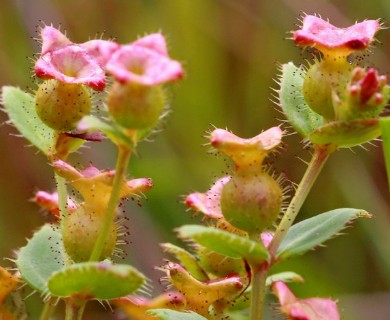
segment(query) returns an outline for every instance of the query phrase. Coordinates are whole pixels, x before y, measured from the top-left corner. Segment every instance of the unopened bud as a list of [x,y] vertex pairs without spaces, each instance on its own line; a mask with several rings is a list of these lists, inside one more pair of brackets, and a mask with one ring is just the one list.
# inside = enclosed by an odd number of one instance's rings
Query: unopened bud
[[165,102],[163,91],[161,86],[145,86],[131,83],[123,84],[116,82],[110,90],[107,103],[111,116],[122,126],[129,129],[147,129],[155,126],[159,119],[164,108]]
[[223,214],[226,220],[235,227],[248,232],[260,234],[265,229],[271,226],[277,218],[281,210],[282,200],[282,190],[278,183],[268,174],[261,171],[253,175],[235,174],[229,182],[223,188],[221,199],[221,206]]
[[57,80],[45,80],[39,87],[37,91],[35,101],[37,114],[44,123],[51,128],[60,131],[69,131],[74,129],[83,116],[90,114],[91,102],[89,91],[82,85],[78,84],[70,84],[61,82]]

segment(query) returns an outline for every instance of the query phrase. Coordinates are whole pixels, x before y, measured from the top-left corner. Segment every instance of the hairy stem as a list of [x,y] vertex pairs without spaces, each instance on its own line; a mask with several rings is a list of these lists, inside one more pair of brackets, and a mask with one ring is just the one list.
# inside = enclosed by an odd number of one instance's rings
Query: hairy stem
[[332,146],[315,145],[314,152],[312,158],[291,202],[288,207],[286,212],[276,230],[273,239],[268,248],[273,257],[275,255],[288,230],[292,225],[304,202],[307,196],[323,167],[330,154],[336,149]]
[[76,301],[71,298],[70,298],[66,301],[65,314],[65,320],[82,320],[83,315],[86,304],[86,301]]
[[110,230],[111,230],[111,226],[114,221],[116,207],[120,198],[121,187],[125,176],[128,164],[131,154],[131,150],[127,147],[119,145],[118,148],[118,155],[116,167],[115,176],[113,182],[112,189],[109,201],[104,217],[103,226],[98,237],[91,255],[89,261],[99,261],[102,252]]
[[55,173],[55,177],[57,188],[58,197],[58,201],[60,213],[60,221],[63,221],[65,216],[67,213],[67,194],[66,179],[62,177]]
[[259,268],[251,265],[252,281],[251,301],[250,316],[250,320],[262,320],[263,318],[265,299],[266,280],[268,268],[267,267],[263,268]]
[[50,298],[46,303],[45,301],[44,307],[40,316],[39,320],[49,320],[52,315],[54,312],[56,308],[56,305],[54,299]]

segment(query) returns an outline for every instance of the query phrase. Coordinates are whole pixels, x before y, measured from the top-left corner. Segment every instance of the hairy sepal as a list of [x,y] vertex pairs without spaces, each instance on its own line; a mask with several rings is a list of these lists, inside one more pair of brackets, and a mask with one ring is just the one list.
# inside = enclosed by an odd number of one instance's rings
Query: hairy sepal
[[304,137],[309,136],[313,131],[322,126],[324,122],[323,117],[312,110],[305,101],[303,94],[303,85],[305,72],[302,67],[297,67],[291,62],[281,65],[281,73],[279,81],[280,82],[279,99],[280,106],[293,128]]

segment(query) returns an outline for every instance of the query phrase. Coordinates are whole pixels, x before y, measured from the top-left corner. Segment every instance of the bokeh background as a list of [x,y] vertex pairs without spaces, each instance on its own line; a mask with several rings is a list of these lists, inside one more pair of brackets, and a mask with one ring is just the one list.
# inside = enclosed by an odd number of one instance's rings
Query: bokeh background
[[[131,243],[125,249],[128,254],[124,260],[137,266],[153,279],[156,293],[164,288],[156,281],[161,274],[152,267],[164,263],[158,242],[176,241],[171,229],[194,220],[182,203],[182,196],[193,191],[206,191],[211,183],[230,169],[222,157],[216,157],[207,153],[205,133],[215,126],[229,129],[243,137],[250,137],[271,126],[279,125],[283,116],[276,110],[270,100],[279,63],[293,61],[298,64],[303,63],[301,52],[288,38],[303,13],[317,13],[338,26],[348,26],[356,21],[381,18],[390,25],[390,2],[386,0],[357,1],[301,0],[50,0],[0,0],[0,85],[19,86],[27,90],[36,88],[31,71],[33,53],[39,52],[39,44],[35,41],[37,25],[48,24],[61,25],[73,42],[83,42],[103,32],[106,38],[114,37],[121,43],[133,42],[138,36],[162,30],[167,37],[171,56],[183,63],[186,73],[185,80],[171,88],[171,113],[165,123],[163,131],[157,135],[152,143],[142,142],[129,168],[129,176],[153,178],[155,186],[140,208],[136,203],[129,203],[127,210],[131,235],[126,239]],[[374,214],[374,219],[357,222],[346,230],[347,235],[328,242],[326,247],[279,265],[278,270],[291,270],[305,276],[305,284],[293,285],[293,291],[302,296],[328,296],[338,299],[343,319],[358,320],[362,319],[385,320],[390,318],[390,219],[389,197],[380,141],[371,146],[339,151],[330,159],[302,209],[299,219],[339,207],[363,208]],[[54,184],[52,172],[46,159],[22,139],[13,135],[17,133],[11,126],[3,125],[0,129],[0,257],[14,258],[17,248],[24,245],[34,230],[48,220],[29,199],[38,189],[53,190]],[[306,166],[300,159],[308,160],[311,154],[303,149],[298,135],[286,136],[284,150],[272,159],[276,172],[282,172],[294,182],[299,182]],[[115,161],[115,149],[108,143],[93,144],[81,154],[73,157],[73,162],[85,167],[91,162],[99,168],[112,168]],[[378,42],[367,62],[388,75],[390,70],[390,30],[382,30],[378,35]],[[118,315],[91,306],[87,319],[118,319]],[[27,299],[31,319],[37,319],[40,306],[38,296]],[[0,114],[0,123],[7,120],[6,114]],[[4,260],[1,265],[12,266],[11,262]]]

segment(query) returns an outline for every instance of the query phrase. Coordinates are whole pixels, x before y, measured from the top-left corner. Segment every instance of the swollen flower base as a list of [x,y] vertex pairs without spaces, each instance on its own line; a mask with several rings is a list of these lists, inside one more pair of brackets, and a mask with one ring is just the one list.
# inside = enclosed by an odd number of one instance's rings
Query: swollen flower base
[[[329,156],[339,148],[350,147],[372,140],[381,134],[380,115],[390,97],[390,90],[386,78],[373,68],[365,68],[350,62],[350,53],[368,49],[381,25],[375,20],[368,20],[343,29],[337,28],[317,17],[308,15],[304,18],[302,29],[294,32],[294,40],[297,45],[314,47],[320,53],[307,69],[288,63],[281,67],[279,98],[280,105],[292,127],[312,146],[313,153],[306,172],[289,202],[286,194],[291,188],[281,185],[282,179],[270,173],[271,168],[262,163],[280,146],[284,129],[275,126],[247,140],[223,129],[216,129],[209,135],[211,146],[231,159],[235,166],[230,175],[219,178],[208,191],[190,193],[184,201],[189,208],[203,215],[204,225],[185,225],[175,229],[178,238],[191,243],[191,251],[168,242],[160,245],[171,258],[158,268],[166,275],[161,280],[168,285],[166,292],[154,298],[146,298],[139,294],[147,289],[147,278],[131,265],[115,263],[115,255],[120,254],[119,244],[127,243],[123,239],[129,232],[123,223],[128,217],[119,209],[123,200],[128,197],[140,199],[153,185],[150,178],[126,179],[129,161],[138,144],[153,131],[166,108],[165,86],[183,78],[182,65],[169,57],[164,37],[159,33],[146,36],[124,46],[110,40],[95,39],[79,44],[73,43],[57,29],[46,26],[41,30],[42,50],[34,68],[35,75],[42,80],[34,96],[12,87],[3,87],[2,101],[11,121],[22,134],[47,157],[54,172],[57,191],[37,191],[33,200],[43,209],[51,214],[51,221],[35,231],[25,246],[17,251],[15,262],[18,272],[11,273],[0,267],[0,319],[25,319],[23,305],[14,297],[16,288],[23,282],[43,296],[44,306],[39,320],[54,320],[53,313],[61,300],[65,303],[65,320],[82,320],[86,303],[92,300],[109,300],[121,313],[121,318],[138,320],[155,319],[211,320],[234,319],[263,320],[269,292],[273,291],[281,305],[276,309],[290,319],[311,320],[340,320],[336,302],[322,298],[297,298],[287,286],[287,282],[303,282],[303,277],[291,271],[271,274],[272,267],[284,260],[299,256],[333,238],[358,218],[372,217],[362,209],[342,208],[322,213],[294,224],[295,219]],[[71,156],[83,143],[102,141],[104,135],[116,145],[118,152],[115,170],[101,170],[91,165],[80,170],[75,167]],[[92,90],[101,91],[106,88],[106,77],[112,77],[103,98],[107,113],[96,117],[91,97]]]

